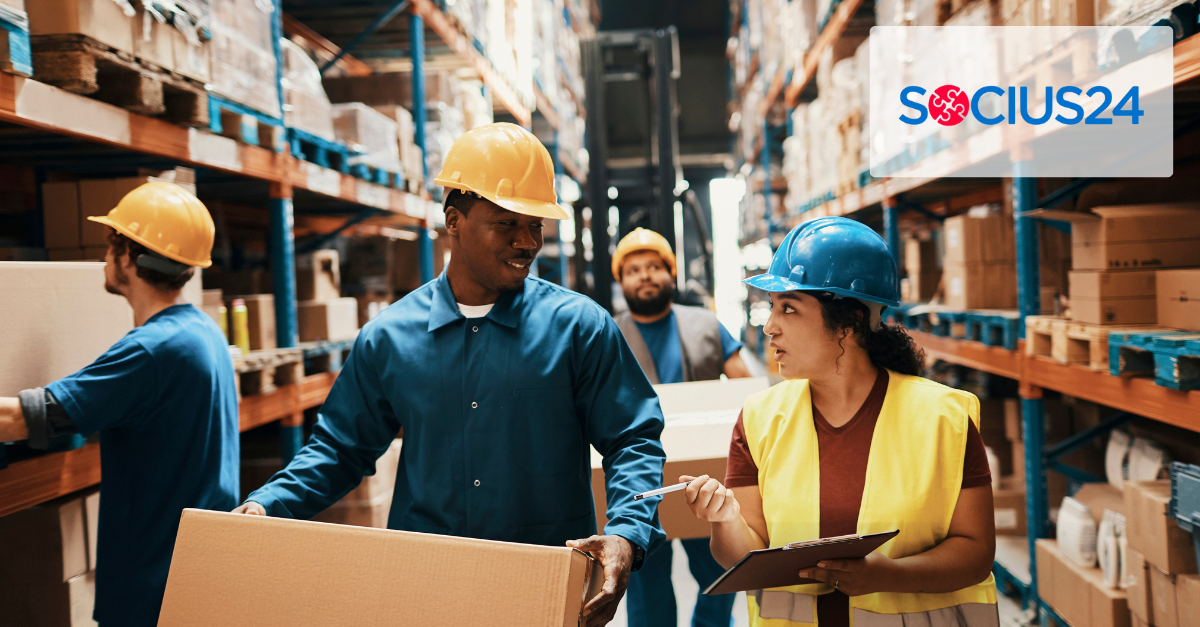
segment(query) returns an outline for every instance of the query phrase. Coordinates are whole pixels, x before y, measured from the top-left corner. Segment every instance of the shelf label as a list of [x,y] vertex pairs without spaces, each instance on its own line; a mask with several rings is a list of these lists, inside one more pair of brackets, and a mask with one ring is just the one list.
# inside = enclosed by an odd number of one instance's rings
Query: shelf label
[[[878,26],[872,28],[866,55],[859,54],[851,66],[855,98],[867,115],[870,174],[875,177],[911,178],[1036,176],[1041,177],[1169,177],[1174,170],[1173,32],[1170,26],[1104,27],[1032,26],[964,26]],[[824,100],[824,123],[837,128],[845,114],[834,101]]]
[[307,180],[306,187],[311,191],[334,197],[340,197],[341,193],[341,174],[334,170],[322,167],[314,163],[304,162]]

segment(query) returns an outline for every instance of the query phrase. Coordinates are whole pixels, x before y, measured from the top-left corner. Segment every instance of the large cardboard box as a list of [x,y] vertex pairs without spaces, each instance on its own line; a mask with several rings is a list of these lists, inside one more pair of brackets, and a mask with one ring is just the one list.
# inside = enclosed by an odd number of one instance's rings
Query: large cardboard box
[[326,340],[335,341],[353,339],[359,330],[358,321],[357,300],[351,296],[322,302],[314,301],[304,301],[297,304],[298,323],[300,340],[305,342]]
[[923,270],[919,273],[915,274],[910,273],[906,279],[909,287],[909,291],[905,299],[909,302],[922,302],[929,301],[936,293],[941,282],[942,276],[942,270],[935,268],[933,269]]
[[1176,575],[1168,574],[1153,566],[1149,566],[1149,575],[1153,608],[1154,626],[1159,627],[1181,627],[1178,620],[1176,589]]
[[1061,210],[1040,210],[1034,213],[1042,217],[1072,222],[1072,256],[1074,270],[1123,270],[1186,267],[1200,265],[1200,203],[1175,203],[1167,204],[1096,207],[1090,212],[1078,212]]
[[1154,624],[1154,607],[1151,598],[1150,566],[1146,562],[1144,556],[1135,549],[1129,546],[1126,550],[1126,572],[1130,580],[1129,584],[1126,588],[1129,608],[1132,614],[1144,624]]
[[1158,324],[1165,327],[1200,331],[1200,269],[1163,270],[1157,273],[1157,304]]
[[297,257],[296,280],[296,296],[298,301],[327,301],[341,297],[341,277],[338,251],[334,249],[326,249]]
[[88,537],[84,499],[77,495],[72,495],[19,511],[0,519],[0,536],[3,540],[3,557],[0,561],[0,589],[17,584],[35,582],[40,584],[53,583],[61,584],[89,571]]
[[1196,575],[1178,575],[1176,579],[1176,594],[1178,618],[1178,626],[1189,626],[1200,625],[1200,578]]
[[1180,528],[1168,514],[1168,505],[1171,495],[1169,479],[1157,481],[1139,482],[1125,481],[1124,486],[1125,509],[1127,513],[1126,530],[1128,545],[1144,555],[1147,562],[1168,574],[1189,574],[1197,572],[1197,563],[1191,535]]
[[[661,440],[667,459],[664,469],[663,485],[676,484],[681,475],[701,476],[705,474],[723,481],[732,431],[746,398],[751,394],[769,388],[767,377],[761,378],[679,383],[654,386],[666,421]],[[682,493],[664,495],[659,506],[659,519],[669,539],[706,537],[710,536],[710,525],[692,514]],[[598,524],[601,530],[607,522],[607,504],[601,455],[592,449],[592,485]]]
[[924,272],[938,269],[937,250],[936,242],[910,239],[905,242],[905,268],[910,276]]
[[975,264],[967,265],[947,264],[944,269],[943,277],[945,304],[953,309],[1001,309],[1012,308],[1017,305],[1016,278],[1016,269],[1012,262],[995,264]]
[[533,627],[573,627],[580,624],[579,613],[585,601],[596,593],[604,578],[593,558],[569,548],[537,546],[187,509],[183,512],[159,622],[172,627],[204,627],[253,623],[258,627],[291,627],[295,625],[353,625],[357,627],[490,625],[519,625]]
[[104,264],[84,262],[47,263],[41,262],[0,262],[0,316],[8,333],[4,342],[0,342],[0,396],[14,397],[22,390],[43,386],[77,371],[92,362],[133,328],[133,312],[123,297],[108,294],[104,288]]
[[121,200],[128,193],[148,182],[168,182],[179,185],[189,192],[195,195],[194,175],[190,169],[182,168],[160,172],[158,176],[150,175],[111,179],[91,179],[79,181],[80,244],[85,247],[94,247],[107,246],[109,227],[87,220],[91,216],[103,216],[108,214]]
[[1153,324],[1156,320],[1156,309],[1150,305],[1156,293],[1156,272],[1152,270],[1132,271],[1073,271],[1069,273],[1071,314],[1073,319],[1090,324]]
[[87,572],[66,582],[50,583],[24,583],[14,585],[0,592],[0,598],[4,604],[5,625],[28,627],[96,627],[97,623],[92,620],[95,590],[95,572]]
[[133,19],[125,14],[120,4],[109,0],[37,0],[28,3],[27,10],[31,35],[74,34],[85,35],[119,50],[133,53]]
[[1018,483],[1009,478],[1003,478],[1001,484],[1001,489],[994,491],[994,511],[996,534],[1004,536],[1027,536],[1026,499],[1026,493],[1023,483]]
[[1015,259],[1015,242],[1013,218],[1001,214],[984,217],[974,217],[967,215],[954,216],[944,221],[944,249],[943,266],[957,265],[1013,263]]
[[[358,102],[373,106],[386,105],[399,105],[412,111],[412,76],[410,72],[374,74],[366,77],[327,77],[322,80],[331,102],[338,103]],[[449,74],[436,71],[426,71],[425,91],[427,103],[444,102],[454,103],[455,97]]]
[[1036,565],[1038,573],[1038,595],[1046,602],[1065,620],[1074,627],[1131,627],[1131,622],[1126,593],[1110,589],[1104,584],[1102,571],[1097,568],[1081,568],[1060,553],[1056,541],[1043,539],[1036,542]]
[[79,196],[78,184],[72,180],[64,182],[50,182],[42,184],[42,198],[44,237],[44,246],[55,249],[81,246]]

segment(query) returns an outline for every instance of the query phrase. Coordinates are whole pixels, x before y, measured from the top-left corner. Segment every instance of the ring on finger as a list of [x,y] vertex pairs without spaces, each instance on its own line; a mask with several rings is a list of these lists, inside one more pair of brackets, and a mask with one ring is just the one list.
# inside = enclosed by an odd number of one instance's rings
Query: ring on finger
[[835,579],[833,583],[833,587],[836,591],[838,589],[839,585],[839,580],[837,579]]

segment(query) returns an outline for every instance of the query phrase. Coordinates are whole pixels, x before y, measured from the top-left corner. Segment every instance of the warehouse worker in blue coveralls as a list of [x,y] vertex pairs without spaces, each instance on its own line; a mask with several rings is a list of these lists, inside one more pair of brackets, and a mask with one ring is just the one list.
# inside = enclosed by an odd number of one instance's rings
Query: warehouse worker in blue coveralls
[[[677,270],[676,258],[666,238],[653,231],[638,227],[620,241],[612,258],[612,274],[621,286],[629,310],[616,316],[617,324],[651,383],[667,384],[691,381],[718,380],[723,374],[729,378],[743,378],[752,376],[739,353],[741,346],[708,309],[672,304]],[[648,554],[641,570],[631,576],[627,606],[629,627],[677,626],[676,604],[672,580],[672,546],[666,543]],[[726,627],[730,625],[735,594],[708,596],[701,593],[726,570],[712,557],[708,537],[680,540],[688,556],[688,565],[702,592],[697,595],[691,623],[693,627]]]
[[[568,217],[556,202],[551,155],[532,133],[512,124],[491,124],[467,132],[452,145],[436,183],[445,186],[445,221],[452,255],[444,273],[385,310],[363,328],[323,407],[306,448],[236,511],[306,520],[338,501],[375,469],[376,462],[403,427],[404,440],[388,525],[391,529],[554,546],[570,546],[592,554],[604,567],[604,588],[582,608],[588,625],[605,625],[613,618],[631,573],[664,538],[656,513],[658,499],[633,500],[635,494],[659,487],[665,457],[659,439],[664,423],[657,397],[611,317],[589,298],[528,275],[543,242],[543,221]],[[592,498],[589,444],[603,454],[610,521],[598,536]]]
[[215,229],[210,213],[194,195],[173,183],[151,182],[129,192],[107,216],[87,218],[110,227],[104,288],[130,302],[136,327],[89,366],[44,388],[22,391],[17,398],[0,398],[0,441],[28,440],[32,448],[46,448],[49,438],[69,433],[100,434],[102,496],[99,517],[94,618],[101,627],[152,627],[157,624],[181,513],[185,507],[227,511],[236,506],[239,493],[239,423],[235,377],[225,336],[213,320],[183,299],[182,289],[199,268],[209,267]]

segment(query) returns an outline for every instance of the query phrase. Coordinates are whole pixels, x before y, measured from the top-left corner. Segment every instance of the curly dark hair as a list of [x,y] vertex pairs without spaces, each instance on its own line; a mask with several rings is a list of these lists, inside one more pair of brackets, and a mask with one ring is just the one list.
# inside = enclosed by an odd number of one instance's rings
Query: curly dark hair
[[[903,327],[884,323],[875,332],[870,329],[870,311],[866,305],[854,298],[839,298],[833,294],[825,292],[812,293],[822,307],[822,316],[825,327],[831,334],[839,335],[845,330],[853,332],[860,346],[865,349],[873,364],[877,367],[908,375],[919,376],[924,368],[924,352],[918,348]],[[844,348],[841,343],[845,336],[838,336],[838,342],[844,354]]]
[[[193,278],[196,268],[190,267],[176,275],[169,275],[140,266],[136,266],[136,275],[160,291],[172,291],[179,290]],[[147,248],[110,228],[108,235],[108,242],[115,259],[128,254],[131,263],[136,265],[138,257],[144,254],[151,254]]]

